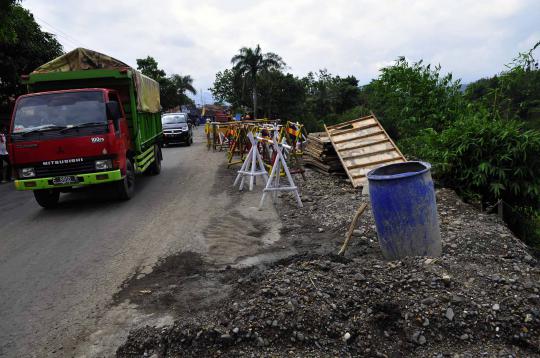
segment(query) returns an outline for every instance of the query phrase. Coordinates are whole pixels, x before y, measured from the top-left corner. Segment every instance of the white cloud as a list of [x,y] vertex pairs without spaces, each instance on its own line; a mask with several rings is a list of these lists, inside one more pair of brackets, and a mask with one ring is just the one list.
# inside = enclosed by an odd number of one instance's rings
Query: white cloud
[[324,67],[332,73],[343,75],[354,74],[364,84],[377,75],[377,71],[401,55],[413,60],[423,59],[427,62],[440,63],[445,71],[451,71],[466,82],[499,72],[525,46],[538,41],[537,16],[540,12],[540,2],[532,0],[389,1],[345,1],[276,0],[260,1],[238,0],[227,1],[167,0],[150,2],[141,0],[93,1],[67,1],[25,0],[22,5],[31,10],[48,31],[56,32],[67,50],[75,47],[73,41],[111,55],[134,66],[136,58],[152,55],[166,71],[193,75],[196,88],[206,89],[211,86],[216,72],[230,66],[230,59],[240,47],[260,44],[264,51],[276,52],[284,58],[293,73],[301,76]]

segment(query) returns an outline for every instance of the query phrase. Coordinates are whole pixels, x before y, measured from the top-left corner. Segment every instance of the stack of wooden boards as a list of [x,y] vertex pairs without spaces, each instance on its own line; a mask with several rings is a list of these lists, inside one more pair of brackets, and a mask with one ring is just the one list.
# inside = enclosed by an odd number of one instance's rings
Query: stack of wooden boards
[[329,138],[325,132],[315,132],[308,135],[306,147],[304,149],[304,155],[303,159],[304,165],[309,166],[318,171],[327,174],[340,174],[345,175],[344,169],[336,152]]
[[331,126],[325,126],[326,132],[342,164],[354,187],[363,186],[367,181],[366,172],[383,165],[402,162],[406,162],[406,159],[388,135],[375,116],[372,115]]

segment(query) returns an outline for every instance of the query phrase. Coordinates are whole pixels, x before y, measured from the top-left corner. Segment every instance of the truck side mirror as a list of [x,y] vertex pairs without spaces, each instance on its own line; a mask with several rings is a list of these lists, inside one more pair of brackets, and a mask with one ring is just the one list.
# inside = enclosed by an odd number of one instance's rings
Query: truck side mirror
[[107,112],[109,116],[112,120],[115,128],[115,131],[119,131],[120,127],[120,119],[122,116],[119,103],[115,101],[110,101],[106,103]]

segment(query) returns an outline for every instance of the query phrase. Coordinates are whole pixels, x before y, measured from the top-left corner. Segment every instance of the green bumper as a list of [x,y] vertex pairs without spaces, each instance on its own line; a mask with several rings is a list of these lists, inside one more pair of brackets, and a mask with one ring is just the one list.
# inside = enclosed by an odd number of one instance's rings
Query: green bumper
[[98,184],[115,181],[120,181],[123,177],[119,168],[117,170],[93,173],[73,175],[79,179],[79,184],[75,184],[56,185],[52,184],[53,177],[21,180],[15,180],[15,186],[16,190],[26,190],[49,189],[66,187],[79,186]]

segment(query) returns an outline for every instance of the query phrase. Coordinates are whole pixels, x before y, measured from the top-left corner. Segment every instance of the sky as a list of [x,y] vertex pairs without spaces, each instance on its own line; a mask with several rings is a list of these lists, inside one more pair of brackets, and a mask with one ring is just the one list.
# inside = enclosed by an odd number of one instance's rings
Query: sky
[[[411,61],[423,59],[424,63],[440,64],[444,73],[450,72],[465,83],[500,72],[519,53],[527,50],[540,40],[540,1],[536,0],[431,0],[338,0],[326,1],[304,0],[207,0],[117,0],[113,1],[23,0],[22,5],[31,11],[44,31],[54,33],[66,52],[80,46],[110,55],[135,67],[137,58],[153,56],[168,74],[175,73],[192,76],[195,88],[203,94],[202,98],[205,103],[212,102],[208,88],[212,86],[216,72],[231,67],[230,59],[243,47],[254,47],[259,44],[264,52],[278,53],[287,64],[287,71],[299,76],[324,68],[333,74],[342,76],[353,75],[364,85],[377,76],[381,68],[392,64],[397,57],[404,56]],[[201,102],[200,92],[195,98],[197,103]]]

